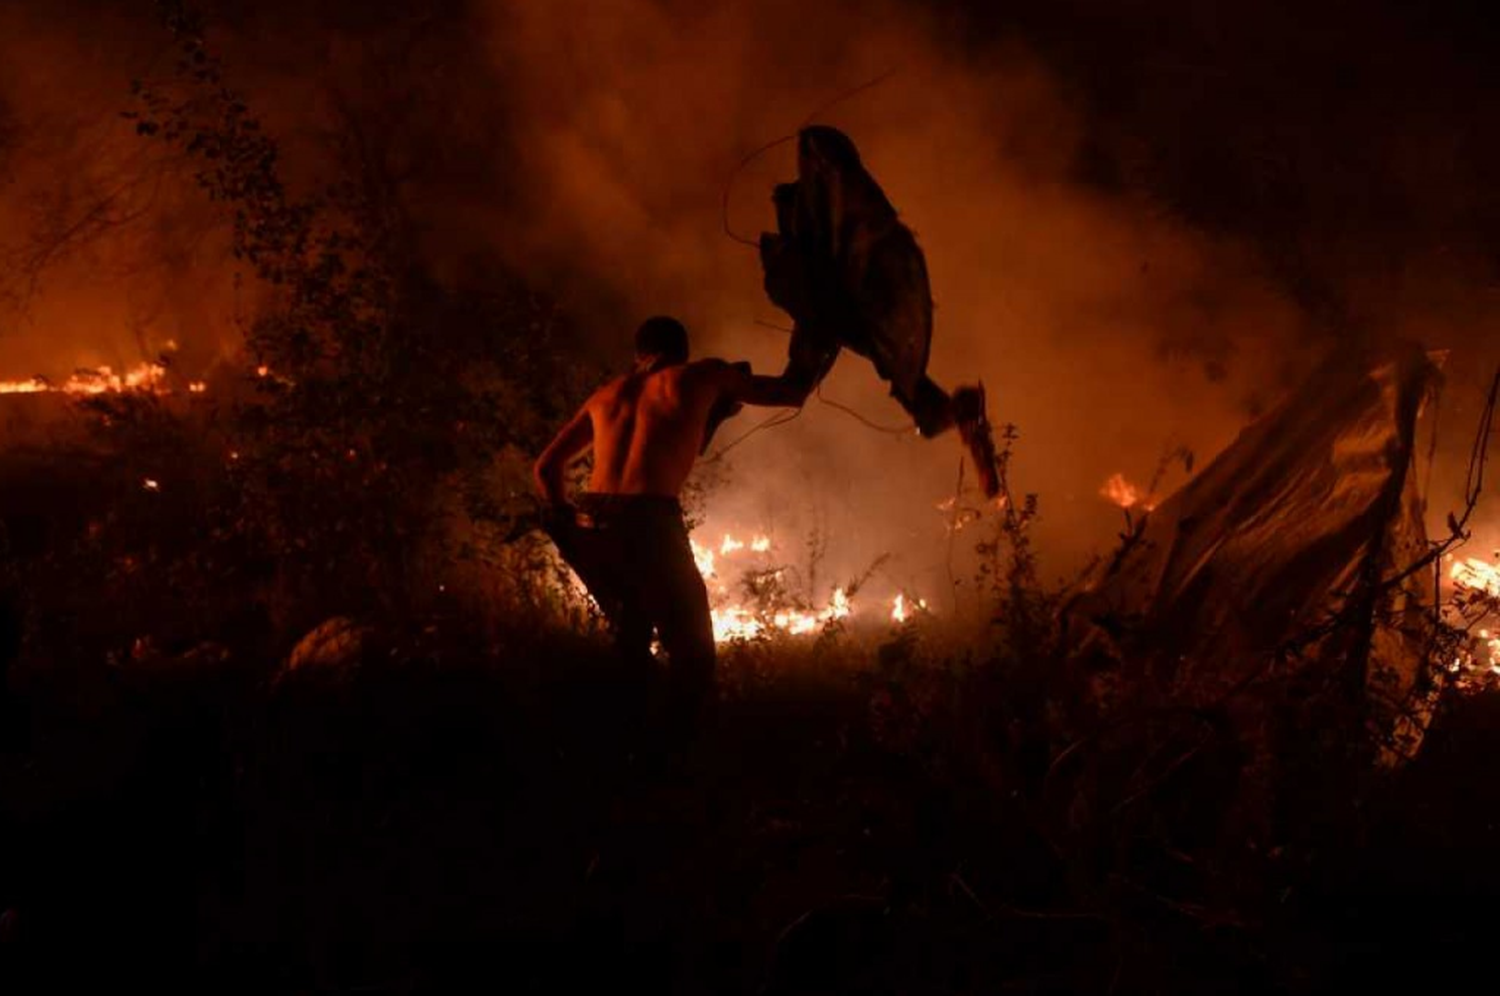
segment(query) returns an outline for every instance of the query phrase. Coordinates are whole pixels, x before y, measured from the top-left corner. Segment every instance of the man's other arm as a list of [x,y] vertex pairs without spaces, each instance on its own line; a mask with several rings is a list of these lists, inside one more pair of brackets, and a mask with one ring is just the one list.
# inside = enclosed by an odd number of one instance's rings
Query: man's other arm
[[539,457],[534,467],[534,481],[537,492],[547,504],[557,506],[566,502],[565,473],[568,464],[589,447],[593,438],[592,422],[586,406],[579,410],[554,438]]

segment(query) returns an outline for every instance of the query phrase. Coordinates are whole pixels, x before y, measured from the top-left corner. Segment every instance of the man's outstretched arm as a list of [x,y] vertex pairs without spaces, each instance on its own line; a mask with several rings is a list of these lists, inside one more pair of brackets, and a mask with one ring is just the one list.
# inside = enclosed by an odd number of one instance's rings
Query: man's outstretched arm
[[537,492],[548,505],[560,505],[566,502],[565,474],[567,466],[572,460],[587,449],[592,442],[593,432],[592,421],[586,408],[579,410],[554,438],[539,457],[534,467],[534,481]]
[[811,392],[813,384],[804,380],[791,378],[785,375],[777,376],[753,375],[747,368],[726,365],[724,394],[736,402],[750,405],[776,407],[802,407]]

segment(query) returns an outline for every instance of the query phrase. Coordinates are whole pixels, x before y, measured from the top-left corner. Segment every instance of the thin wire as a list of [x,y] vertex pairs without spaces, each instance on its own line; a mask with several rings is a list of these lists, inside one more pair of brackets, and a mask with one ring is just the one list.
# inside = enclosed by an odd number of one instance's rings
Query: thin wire
[[816,395],[819,401],[845,413],[875,431],[893,435],[907,435],[911,433],[913,426],[890,427],[877,424],[850,407],[839,402],[828,399],[823,396],[820,383],[817,388]]
[[760,243],[739,235],[732,230],[729,220],[729,204],[734,182],[743,169],[763,154],[780,145],[794,140],[798,137],[795,132],[769,142],[754,150],[738,162],[727,177],[723,190],[721,204],[721,219],[724,234],[733,240],[747,246],[758,249]]
[[797,129],[799,132],[813,122],[815,118],[825,113],[833,107],[883,83],[900,71],[902,67],[896,66],[861,84],[839,94],[818,107],[802,120]]
[[735,180],[745,167],[765,153],[783,144],[797,139],[802,129],[811,124],[813,120],[833,107],[883,83],[900,71],[901,67],[897,66],[861,84],[838,94],[809,113],[791,134],[772,140],[754,150],[738,162],[726,179],[721,200],[721,221],[724,234],[732,240],[749,247],[759,249],[758,241],[746,238],[733,231],[729,221],[729,204]]
[[[730,451],[760,432],[790,423],[802,414],[804,407],[798,407],[789,413],[779,412],[764,420],[704,459],[703,463],[712,463],[722,459]],[[846,413],[870,428],[883,433],[895,435],[908,435],[911,431],[911,427],[890,427],[878,425],[851,408],[840,403],[823,397],[819,383],[816,393],[819,401]]]
[[803,409],[799,407],[790,413],[780,412],[764,420],[713,454],[704,459],[703,463],[711,463],[719,460],[736,447],[761,431],[786,424],[794,420],[802,413]]

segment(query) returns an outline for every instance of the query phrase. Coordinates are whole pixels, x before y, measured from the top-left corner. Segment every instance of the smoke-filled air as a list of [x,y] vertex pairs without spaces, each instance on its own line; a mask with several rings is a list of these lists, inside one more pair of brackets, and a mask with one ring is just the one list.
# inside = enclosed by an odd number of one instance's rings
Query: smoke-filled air
[[1460,5],[927,0],[0,0],[0,962],[39,980],[73,947],[100,948],[116,976],[207,989],[446,990],[478,973],[501,989],[717,992],[1309,992],[1460,965],[1486,924],[1450,911],[1463,889],[1500,896],[1495,792],[1474,764],[1495,748],[1500,668],[1500,516],[1489,459],[1500,380],[1500,142],[1493,28]]

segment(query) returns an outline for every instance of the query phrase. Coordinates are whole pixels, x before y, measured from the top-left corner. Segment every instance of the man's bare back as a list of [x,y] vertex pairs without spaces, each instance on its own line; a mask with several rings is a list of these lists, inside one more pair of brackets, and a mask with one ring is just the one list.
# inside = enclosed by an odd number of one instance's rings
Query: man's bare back
[[695,463],[710,410],[724,393],[723,362],[710,360],[672,366],[653,372],[633,373],[609,382],[596,391],[585,406],[592,424],[594,461],[588,489],[600,493],[677,496]]
[[718,358],[660,366],[648,365],[606,383],[593,394],[542,455],[537,464],[537,488],[551,505],[563,503],[562,473],[567,461],[592,445],[594,461],[588,487],[591,493],[677,497],[688,477],[700,450],[711,411],[719,402],[796,406],[805,399],[805,392],[779,378],[755,376]]

